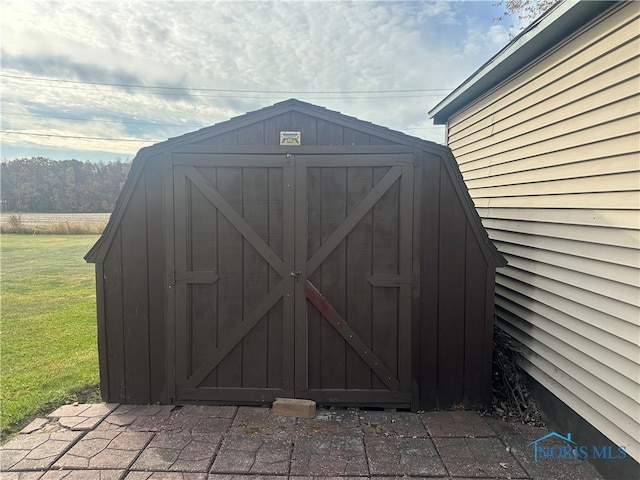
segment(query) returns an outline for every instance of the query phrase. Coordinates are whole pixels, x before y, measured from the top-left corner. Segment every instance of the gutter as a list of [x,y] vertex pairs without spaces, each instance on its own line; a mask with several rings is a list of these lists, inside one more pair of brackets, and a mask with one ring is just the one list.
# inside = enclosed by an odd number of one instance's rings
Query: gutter
[[428,112],[436,125],[443,125],[454,114],[484,94],[560,42],[602,12],[617,2],[608,1],[562,0],[548,10],[482,66],[432,109]]

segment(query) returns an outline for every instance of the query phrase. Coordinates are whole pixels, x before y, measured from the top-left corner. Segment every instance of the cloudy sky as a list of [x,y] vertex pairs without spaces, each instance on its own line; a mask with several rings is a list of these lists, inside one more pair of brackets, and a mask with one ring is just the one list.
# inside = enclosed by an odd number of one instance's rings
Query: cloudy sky
[[508,42],[508,24],[492,20],[502,12],[489,1],[381,2],[363,1],[263,2],[173,1],[1,0],[1,123],[2,159],[42,156],[58,159],[105,161],[132,159],[139,148],[293,97],[432,141],[444,142],[443,127],[434,127],[426,112]]

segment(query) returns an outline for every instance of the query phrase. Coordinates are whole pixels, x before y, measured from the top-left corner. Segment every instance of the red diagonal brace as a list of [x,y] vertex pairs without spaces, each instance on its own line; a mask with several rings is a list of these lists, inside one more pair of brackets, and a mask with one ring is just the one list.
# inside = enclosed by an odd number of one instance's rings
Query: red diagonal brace
[[385,384],[391,391],[399,391],[399,382],[391,372],[387,368],[375,353],[366,345],[341,316],[322,295],[311,282],[307,280],[305,292],[306,296],[318,311],[322,314],[344,339],[358,354]]

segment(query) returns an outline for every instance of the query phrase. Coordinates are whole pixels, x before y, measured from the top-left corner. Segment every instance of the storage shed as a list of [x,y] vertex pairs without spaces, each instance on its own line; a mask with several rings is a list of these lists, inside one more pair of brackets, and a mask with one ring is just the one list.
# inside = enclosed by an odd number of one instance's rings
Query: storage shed
[[139,150],[105,232],[85,258],[96,265],[99,362],[102,394],[106,401],[144,404],[193,402],[263,404],[280,397],[308,398],[321,404],[405,408],[446,408],[459,404],[476,407],[490,402],[495,268],[506,264],[484,231],[450,149],[293,99]]

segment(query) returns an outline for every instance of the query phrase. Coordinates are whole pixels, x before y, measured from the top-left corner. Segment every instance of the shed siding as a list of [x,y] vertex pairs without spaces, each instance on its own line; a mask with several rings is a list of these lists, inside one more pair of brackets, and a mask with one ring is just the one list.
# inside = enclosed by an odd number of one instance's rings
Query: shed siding
[[106,366],[101,365],[101,380],[109,389],[102,395],[110,401],[124,401],[145,404],[168,400],[166,386],[165,369],[156,366],[164,366],[166,357],[164,332],[165,312],[165,272],[163,242],[162,195],[162,163],[148,162],[147,167],[141,173],[106,256],[103,265],[103,280],[97,284],[104,292],[103,320],[104,336],[100,346],[100,354],[106,358]]
[[526,345],[525,370],[616,444],[627,445],[630,456],[640,461],[640,204],[640,58],[638,21],[640,6],[637,2],[623,2],[448,120],[448,140],[486,228],[510,266],[497,272],[496,307],[499,325]]
[[[256,235],[280,258],[293,254],[292,228],[311,252],[343,227],[344,216],[358,209],[375,182],[388,177],[390,163],[375,163],[393,153],[406,159],[391,168],[403,174],[358,222],[312,276],[339,313],[349,315],[353,327],[401,379],[407,390],[380,399],[380,405],[410,405],[414,408],[448,408],[456,405],[485,406],[490,402],[495,268],[505,263],[482,228],[449,149],[295,100],[290,100],[139,151],[105,232],[85,258],[96,263],[101,390],[105,401],[142,404],[175,402],[179,392],[193,393],[178,384],[188,362],[197,367],[210,359],[207,339],[216,338],[222,330],[213,331],[212,312],[225,310],[225,320],[239,316],[238,297],[248,305],[284,276],[266,265],[262,254],[241,240],[239,232],[200,189],[187,187],[185,167],[201,173]],[[385,389],[384,375],[372,374],[364,361],[342,346],[335,331],[317,320],[315,309],[310,307],[309,369],[303,357],[296,366],[271,357],[294,337],[293,310],[284,329],[283,304],[277,304],[267,318],[244,338],[244,353],[237,347],[222,359],[216,373],[203,379],[204,388],[217,387],[217,397],[205,394],[192,400],[263,402],[260,390],[281,387],[283,375],[308,374],[309,386],[321,401],[371,404],[370,390]],[[285,174],[267,166],[269,157],[290,152],[320,159],[310,167],[301,157],[296,181],[310,192],[295,199],[299,213],[302,200],[315,215],[293,217],[293,192],[284,197]],[[200,273],[215,272],[221,278],[232,278],[226,273],[242,271],[247,281],[240,290],[228,282],[214,303],[209,283],[185,282],[186,262]],[[374,286],[360,272],[405,273],[401,284]],[[280,131],[301,131],[302,147],[280,147]],[[388,338],[413,348],[397,358]],[[188,340],[197,346],[195,355],[185,353],[186,325],[194,333]],[[296,305],[298,315],[306,315],[305,296]],[[213,156],[235,162],[214,168]],[[388,321],[396,316],[407,320],[400,329]],[[210,256],[212,238],[218,243],[220,255]],[[190,288],[190,294],[176,294],[178,284]],[[334,388],[342,388],[347,392],[336,398]],[[372,165],[357,163],[380,156]],[[335,156],[350,158],[343,165]],[[185,224],[185,210],[192,220]],[[297,383],[305,388],[306,377]]]
[[421,242],[423,246],[420,269],[421,297],[420,307],[422,320],[420,334],[420,395],[422,408],[450,408],[460,404],[471,408],[490,402],[492,354],[493,324],[492,302],[486,300],[494,297],[494,270],[484,260],[471,227],[457,198],[452,179],[444,165],[446,158],[425,155],[422,174],[422,221]]
[[280,131],[300,131],[302,145],[374,145],[393,144],[394,142],[331,122],[298,112],[292,111],[267,119],[262,122],[218,135],[197,142],[203,144],[230,145],[280,145]]

